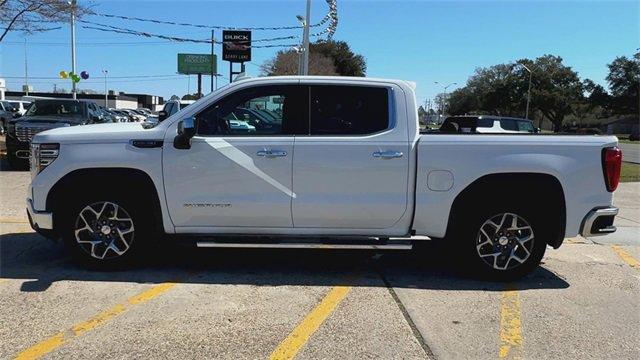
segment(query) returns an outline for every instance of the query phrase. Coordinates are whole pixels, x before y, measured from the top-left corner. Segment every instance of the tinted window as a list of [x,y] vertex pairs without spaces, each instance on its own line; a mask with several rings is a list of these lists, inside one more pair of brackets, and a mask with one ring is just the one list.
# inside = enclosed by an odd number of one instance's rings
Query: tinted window
[[494,120],[491,118],[463,117],[448,117],[443,123],[440,128],[440,132],[453,133],[470,133],[475,132],[478,127],[483,128],[492,128]]
[[518,126],[516,121],[511,119],[501,119],[500,121],[501,127],[505,130],[514,131],[518,131]]
[[306,93],[305,88],[297,86],[266,86],[241,90],[222,99],[195,116],[196,117],[199,135],[287,135],[304,132],[295,131],[305,124]]
[[531,132],[531,133],[535,132],[535,130],[533,124],[529,121],[518,121],[518,130],[524,132]]
[[54,116],[75,117],[79,117],[84,115],[86,111],[81,103],[76,101],[67,101],[45,100],[39,100],[31,105],[25,115],[28,116]]
[[389,127],[388,89],[384,88],[379,88],[352,86],[312,86],[310,92],[310,135],[353,135],[370,134],[382,131]]

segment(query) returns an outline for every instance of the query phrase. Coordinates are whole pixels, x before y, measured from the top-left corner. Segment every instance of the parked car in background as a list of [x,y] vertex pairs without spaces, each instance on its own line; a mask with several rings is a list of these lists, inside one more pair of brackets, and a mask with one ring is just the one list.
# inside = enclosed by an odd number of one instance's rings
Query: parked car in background
[[9,100],[8,102],[15,108],[20,115],[25,115],[26,111],[31,103],[30,101],[17,101]]
[[13,169],[28,169],[30,150],[30,141],[35,134],[47,130],[63,127],[107,122],[111,120],[105,118],[100,109],[95,103],[84,100],[60,99],[44,99],[34,101],[23,116],[8,121],[7,126],[6,145],[8,162]]
[[128,122],[128,116],[117,111],[109,109],[104,109],[105,113],[106,112],[110,115],[113,120],[113,122]]
[[148,116],[152,116],[154,115],[152,111],[150,109],[144,108],[138,108],[137,110],[141,112],[145,115]]
[[[348,77],[301,77],[295,76],[239,80],[148,129],[142,124],[116,124],[54,129],[37,135],[33,140],[32,177],[27,203],[33,229],[46,236],[62,240],[76,260],[93,268],[117,268],[145,258],[167,238],[158,234],[182,235],[199,247],[250,247],[406,249],[430,239],[447,242],[455,251],[443,252],[451,263],[493,280],[512,280],[535,270],[548,247],[558,248],[568,237],[604,235],[617,231],[613,223],[618,209],[612,206],[613,192],[619,183],[622,155],[615,136],[557,136],[501,134],[420,134],[415,88],[407,81]],[[280,131],[259,130],[239,136],[230,125],[229,115],[238,109],[254,108],[280,109]],[[232,234],[245,236],[220,238]]]
[[157,113],[160,122],[172,115],[192,104],[196,101],[194,100],[168,100],[164,105],[163,109]]
[[17,111],[8,101],[0,101],[0,134],[5,134],[8,121],[12,119]]
[[452,116],[446,118],[440,127],[439,132],[452,133],[538,133],[539,129],[535,128],[532,121],[527,119],[507,117],[489,116],[482,115],[478,116]]
[[135,112],[130,109],[117,109],[118,111],[127,115],[129,119],[129,122],[140,122],[145,121],[146,117]]

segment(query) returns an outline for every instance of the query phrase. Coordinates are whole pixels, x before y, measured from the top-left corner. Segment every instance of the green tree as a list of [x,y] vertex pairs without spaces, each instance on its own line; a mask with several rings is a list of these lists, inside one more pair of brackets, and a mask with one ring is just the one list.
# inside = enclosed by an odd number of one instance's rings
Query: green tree
[[561,131],[563,122],[566,116],[572,113],[577,105],[583,101],[583,87],[577,73],[570,67],[564,65],[562,57],[551,55],[544,55],[533,61],[525,59],[519,61],[529,67],[533,71],[532,84],[532,97],[531,104],[532,108],[539,110],[553,125],[555,133]]
[[608,65],[609,71],[607,78],[612,97],[613,110],[615,114],[638,114],[640,82],[640,53],[636,53],[631,59],[625,56],[617,57],[613,62]]
[[[310,44],[309,69],[309,75],[329,75],[352,76],[365,76],[366,72],[366,61],[362,55],[356,54],[352,51],[346,42],[329,40],[330,41],[320,41]],[[284,75],[293,75],[297,74],[298,64],[298,53],[294,50],[282,50],[277,53],[275,57],[264,62],[261,66],[262,74],[267,76]]]

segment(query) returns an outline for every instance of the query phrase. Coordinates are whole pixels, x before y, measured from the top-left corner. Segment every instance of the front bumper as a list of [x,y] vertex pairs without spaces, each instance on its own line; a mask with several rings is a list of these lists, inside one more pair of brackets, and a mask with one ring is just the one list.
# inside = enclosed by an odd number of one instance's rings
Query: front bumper
[[35,231],[44,230],[53,230],[53,217],[52,213],[43,211],[38,211],[34,209],[32,200],[27,198],[27,212],[31,226]]
[[604,208],[596,208],[589,212],[585,217],[582,223],[580,234],[585,237],[600,236],[609,234],[615,232],[617,229],[613,224],[615,216],[618,214],[618,208],[614,207],[608,207]]

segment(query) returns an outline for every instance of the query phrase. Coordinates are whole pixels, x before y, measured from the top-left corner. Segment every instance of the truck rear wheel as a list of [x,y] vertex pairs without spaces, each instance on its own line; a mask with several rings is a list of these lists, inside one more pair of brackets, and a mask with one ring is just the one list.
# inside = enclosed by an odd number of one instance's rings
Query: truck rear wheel
[[103,195],[85,196],[78,196],[79,200],[75,200],[71,206],[65,207],[66,211],[62,218],[62,234],[66,246],[76,261],[92,269],[108,270],[128,267],[140,261],[143,250],[148,247],[148,238],[152,233],[152,218],[143,208],[134,194],[116,194],[108,192]]
[[454,241],[463,243],[463,266],[470,274],[477,275],[489,280],[507,281],[519,278],[532,272],[539,264],[545,252],[549,232],[539,211],[535,211],[535,206],[512,204],[505,204],[501,206],[489,206],[485,209],[467,213],[455,233]]

